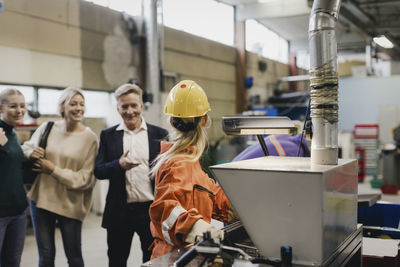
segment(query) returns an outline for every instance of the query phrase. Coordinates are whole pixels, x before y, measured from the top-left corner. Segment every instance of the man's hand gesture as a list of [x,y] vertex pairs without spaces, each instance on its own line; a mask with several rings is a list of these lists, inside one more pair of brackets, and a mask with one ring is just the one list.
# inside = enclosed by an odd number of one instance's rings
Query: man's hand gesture
[[119,160],[119,164],[121,167],[122,168],[126,170],[129,170],[141,164],[137,162],[133,162],[131,158],[129,157],[129,153],[130,151],[128,150],[123,154]]

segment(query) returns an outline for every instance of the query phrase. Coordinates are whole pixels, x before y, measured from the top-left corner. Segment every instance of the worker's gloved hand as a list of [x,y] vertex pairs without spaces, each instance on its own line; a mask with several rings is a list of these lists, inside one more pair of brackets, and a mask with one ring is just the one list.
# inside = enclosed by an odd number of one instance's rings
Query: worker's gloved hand
[[187,235],[185,239],[185,242],[189,243],[193,243],[202,239],[203,237],[203,233],[208,232],[206,231],[210,232],[210,236],[213,240],[214,242],[218,244],[222,241],[224,236],[224,232],[221,230],[217,229],[213,226],[201,219],[199,219],[192,227]]

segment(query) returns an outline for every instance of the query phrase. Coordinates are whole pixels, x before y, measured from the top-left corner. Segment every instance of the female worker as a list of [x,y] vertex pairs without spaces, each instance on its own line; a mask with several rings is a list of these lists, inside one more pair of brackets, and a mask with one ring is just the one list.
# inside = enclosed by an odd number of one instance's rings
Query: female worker
[[197,237],[201,237],[203,232],[209,231],[214,241],[219,242],[223,237],[223,232],[210,225],[211,217],[226,222],[228,219],[229,201],[222,190],[202,169],[199,160],[207,144],[207,138],[205,129],[208,119],[207,113],[210,109],[206,94],[198,84],[189,80],[184,80],[174,86],[167,97],[164,113],[170,116],[170,122],[173,128],[174,132],[170,138],[171,142],[161,142],[161,153],[158,157],[151,173],[155,175],[156,193],[153,203],[150,208],[151,226],[152,233],[154,237],[152,259],[165,254],[175,247],[181,247],[194,242]]
[[22,122],[26,109],[25,99],[21,92],[15,89],[6,89],[0,92],[0,266],[19,267],[24,244],[26,228],[26,216],[25,212],[27,205],[26,193],[23,185],[22,172],[22,162],[24,157],[16,132],[12,129],[16,124]]
[[33,226],[39,252],[39,266],[54,266],[55,252],[55,245],[54,238],[56,221],[60,228],[65,252],[69,266],[84,266],[81,247],[81,236],[82,222],[90,209],[92,198],[92,193],[95,182],[93,174],[94,163],[97,150],[97,137],[92,131],[81,123],[85,112],[85,101],[83,93],[79,88],[68,87],[62,92],[58,107],[63,120],[56,121],[49,134],[45,150],[37,146],[41,135],[46,127],[46,123],[42,124],[35,132],[30,140],[23,145],[25,156],[36,159],[35,167],[39,174],[27,195],[31,199],[30,206]]

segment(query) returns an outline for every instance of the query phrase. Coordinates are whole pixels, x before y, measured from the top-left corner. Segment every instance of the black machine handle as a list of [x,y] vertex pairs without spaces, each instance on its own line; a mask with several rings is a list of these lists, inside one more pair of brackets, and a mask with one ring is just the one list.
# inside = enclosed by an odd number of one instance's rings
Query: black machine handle
[[265,155],[265,156],[269,156],[269,152],[265,142],[265,140],[263,136],[264,135],[257,135],[257,138]]

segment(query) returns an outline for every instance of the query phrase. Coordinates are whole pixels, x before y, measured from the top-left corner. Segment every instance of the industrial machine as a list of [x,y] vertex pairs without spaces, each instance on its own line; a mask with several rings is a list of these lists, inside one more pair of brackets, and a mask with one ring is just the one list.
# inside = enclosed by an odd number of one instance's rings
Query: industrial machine
[[[212,166],[211,170],[229,198],[233,206],[240,216],[241,221],[252,241],[262,257],[270,260],[277,261],[284,258],[281,253],[281,247],[291,247],[292,264],[302,266],[339,266],[344,265],[355,255],[360,256],[361,240],[362,236],[360,228],[357,224],[357,161],[340,159],[337,164],[326,165],[313,163],[310,158],[288,157],[271,157],[267,152],[265,157]],[[274,118],[275,127],[268,128],[272,118],[232,117],[234,118],[222,118],[223,128],[229,134],[258,134],[275,133],[279,127],[290,131],[292,126],[282,117]],[[260,144],[263,139],[259,138]]]
[[325,266],[341,245],[345,244],[351,247],[349,254],[357,252],[361,245],[361,236],[357,228],[357,169],[356,160],[339,160],[337,165],[316,165],[310,163],[310,158],[280,157],[268,157],[260,158],[212,166],[211,169],[232,203],[251,239],[264,257],[275,260],[280,258],[280,247],[285,246],[291,246],[294,264],[309,266]]

